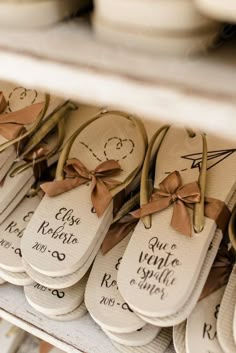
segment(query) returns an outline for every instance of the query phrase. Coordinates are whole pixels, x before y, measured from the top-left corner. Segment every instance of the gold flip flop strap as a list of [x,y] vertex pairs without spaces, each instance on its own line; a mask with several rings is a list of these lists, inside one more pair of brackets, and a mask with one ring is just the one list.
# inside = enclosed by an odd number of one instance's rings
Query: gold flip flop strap
[[[158,137],[163,133],[163,135],[159,145],[158,146],[156,151],[155,152],[155,156],[158,151],[163,140],[169,128],[169,125],[164,125],[153,135],[148,146],[148,147],[143,165],[141,176],[140,195],[140,207],[141,207],[149,202],[150,193],[149,180],[148,176],[151,157],[154,145]],[[142,218],[143,223],[146,228],[150,228],[151,226],[151,215],[149,215]]]
[[[59,158],[56,174],[56,180],[64,180],[64,167],[69,155],[72,146],[75,140],[78,136],[84,129],[95,121],[103,117],[108,114],[111,114],[125,117],[126,118],[134,123],[140,133],[140,136],[143,140],[145,148],[144,155],[148,145],[148,141],[145,129],[141,121],[137,118],[125,113],[118,111],[101,111],[96,115],[77,129],[67,142],[64,147]],[[117,186],[110,190],[110,193],[114,196],[127,186],[135,177],[142,167],[143,159],[141,159],[139,164],[131,174],[121,183]]]

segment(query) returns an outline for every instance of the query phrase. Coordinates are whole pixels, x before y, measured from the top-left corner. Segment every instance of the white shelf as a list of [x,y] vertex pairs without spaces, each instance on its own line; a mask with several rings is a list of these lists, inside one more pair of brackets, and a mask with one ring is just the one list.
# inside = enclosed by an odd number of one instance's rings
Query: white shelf
[[193,58],[187,55],[183,58],[171,58],[163,56],[155,56],[133,51],[116,46],[107,45],[98,40],[94,35],[87,20],[80,19],[61,24],[53,28],[39,31],[0,30],[0,78],[10,80],[85,102],[101,105],[113,105],[121,109],[129,110],[149,118],[168,121],[179,122],[198,127],[234,138],[236,129],[236,40],[232,40],[226,45],[214,50],[210,55],[206,53],[200,57]]
[[109,340],[97,325],[93,321],[88,314],[81,319],[69,322],[58,322],[50,320],[41,315],[27,304],[22,288],[7,284],[5,284],[0,287],[0,317],[20,327],[26,331],[50,343],[67,352],[74,353],[118,353]]

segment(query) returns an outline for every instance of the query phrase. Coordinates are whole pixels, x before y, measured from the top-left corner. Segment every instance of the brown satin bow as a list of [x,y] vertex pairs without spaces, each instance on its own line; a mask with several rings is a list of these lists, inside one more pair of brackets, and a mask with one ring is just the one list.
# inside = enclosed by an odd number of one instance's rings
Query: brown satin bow
[[120,184],[120,182],[111,178],[114,175],[121,171],[121,168],[118,162],[114,160],[110,160],[103,162],[97,166],[94,170],[90,171],[82,164],[82,162],[75,158],[68,160],[64,169],[66,179],[51,182],[41,185],[42,190],[50,197],[56,196],[68,191],[88,182],[91,182],[92,193],[91,194],[91,200],[94,207],[99,218],[102,215],[112,200],[112,196],[110,192],[111,189]]
[[33,123],[42,110],[44,105],[44,102],[33,104],[22,109],[14,112],[8,113],[3,113],[7,105],[6,101],[2,92],[0,92],[0,135],[4,137],[8,140],[16,139],[25,127],[23,126]]
[[221,244],[217,255],[207,279],[207,280],[203,289],[199,300],[201,300],[227,284],[229,278],[233,268],[235,261],[235,257],[232,252],[228,250],[228,247],[226,243],[222,242],[222,244]]
[[131,214],[127,214],[118,221],[117,222],[112,224],[109,229],[104,240],[101,248],[103,255],[104,255],[120,242],[133,230],[138,222],[138,219],[133,217]]
[[192,227],[189,213],[186,206],[187,205],[196,203],[200,201],[200,189],[197,182],[190,183],[183,186],[180,174],[177,170],[166,177],[160,184],[160,188],[156,190],[153,194],[149,203],[142,206],[142,208],[136,211],[132,212],[133,217],[141,218],[154,213],[158,212],[167,208],[173,203],[174,208],[171,222],[171,226],[177,231],[187,236],[191,236],[192,232]]
[[43,343],[42,341],[40,345],[40,349],[39,353],[49,353],[53,348],[53,346],[49,343],[43,341]]

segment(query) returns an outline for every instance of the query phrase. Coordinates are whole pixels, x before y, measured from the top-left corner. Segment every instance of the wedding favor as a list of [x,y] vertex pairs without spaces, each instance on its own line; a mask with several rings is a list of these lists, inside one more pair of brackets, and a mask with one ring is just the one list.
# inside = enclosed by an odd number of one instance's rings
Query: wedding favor
[[[22,255],[25,261],[36,271],[46,276],[57,277],[65,276],[77,271],[87,263],[91,264],[95,255],[91,256],[97,243],[101,244],[111,223],[113,215],[112,198],[131,183],[141,168],[145,154],[147,140],[145,131],[140,121],[129,115],[114,111],[103,111],[96,115],[90,115],[88,109],[87,114],[90,119],[75,132],[68,141],[61,153],[54,182],[42,184],[42,189],[46,194],[29,223],[25,232],[25,236],[22,241]],[[35,244],[41,244],[43,250],[35,249]]]
[[[118,286],[122,296],[130,306],[134,310],[145,316],[163,318],[179,312],[189,299],[198,279],[209,248],[217,229],[217,224],[224,228],[228,221],[230,213],[226,206],[233,195],[236,177],[234,165],[235,154],[225,154],[234,148],[233,142],[207,135],[202,135],[197,132],[192,138],[187,131],[183,129],[171,127],[163,141],[157,156],[156,172],[154,190],[151,201],[141,204],[141,209],[133,214],[142,218],[136,227],[124,254],[118,273]],[[213,217],[208,210],[214,210],[215,202],[220,206],[220,214],[226,224],[220,224],[219,217]],[[145,222],[145,220],[152,213],[152,218]],[[204,210],[204,200],[208,203]],[[205,211],[210,217],[203,216]],[[194,211],[188,208],[193,205]]]

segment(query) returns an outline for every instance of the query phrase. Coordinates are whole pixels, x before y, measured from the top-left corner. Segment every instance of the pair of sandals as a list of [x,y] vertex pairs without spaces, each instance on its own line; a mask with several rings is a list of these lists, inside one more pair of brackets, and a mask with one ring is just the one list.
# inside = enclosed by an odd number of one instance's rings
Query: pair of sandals
[[97,34],[104,39],[113,42],[153,52],[160,52],[185,55],[193,54],[204,51],[212,46],[219,33],[220,26],[218,22],[202,14],[196,7],[195,1],[183,0],[150,1],[130,0],[122,0],[118,2],[113,2],[109,0],[95,0],[95,14],[93,20],[94,27]]

